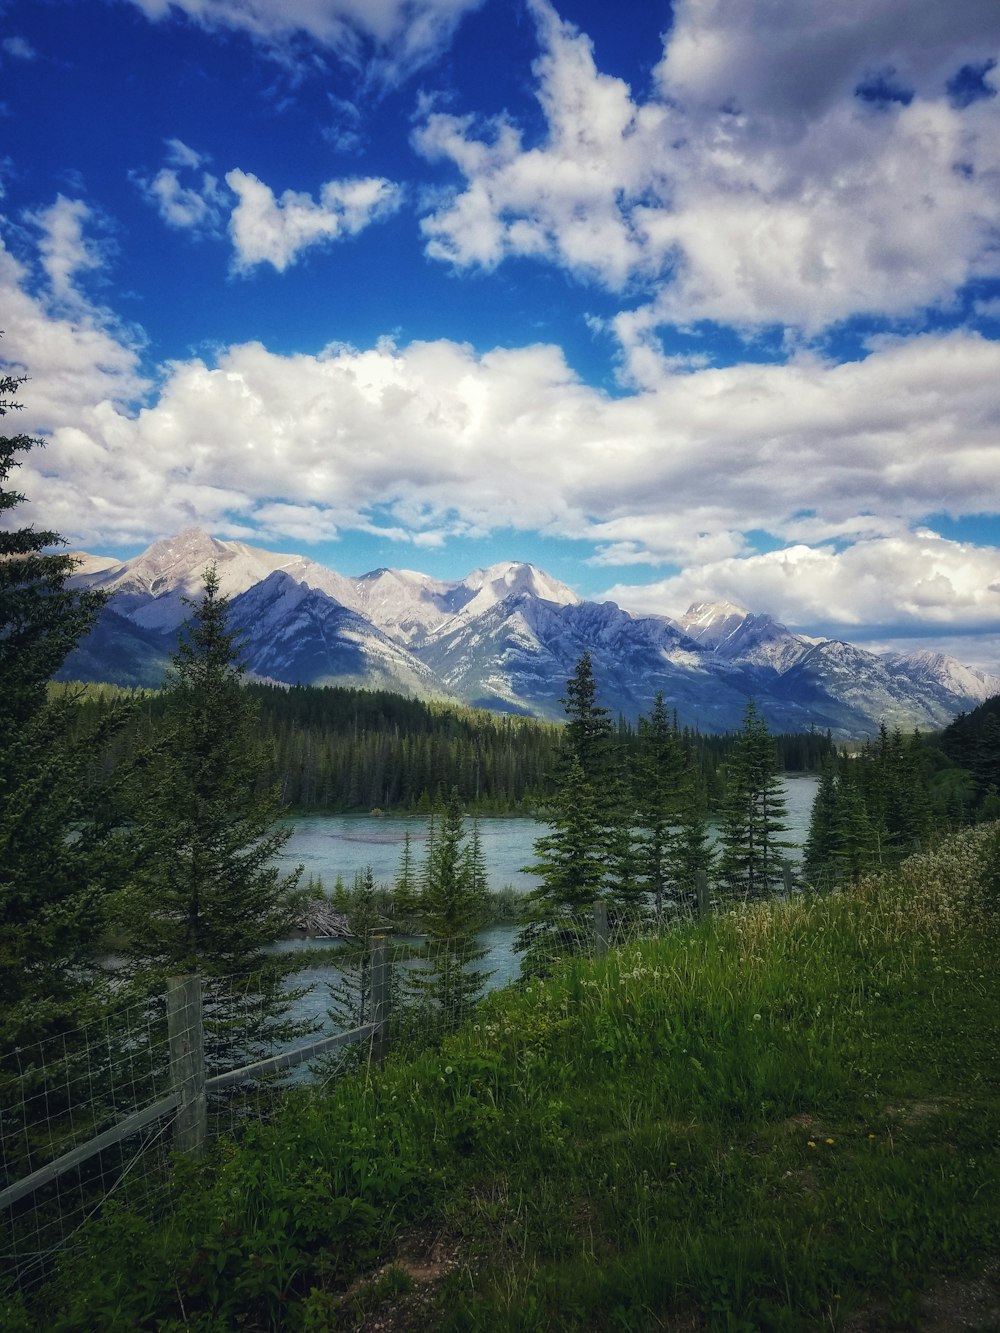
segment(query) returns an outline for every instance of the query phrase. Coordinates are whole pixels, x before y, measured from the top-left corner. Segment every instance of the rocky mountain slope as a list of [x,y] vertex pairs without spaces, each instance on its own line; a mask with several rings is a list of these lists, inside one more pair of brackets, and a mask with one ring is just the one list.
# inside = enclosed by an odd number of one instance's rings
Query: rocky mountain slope
[[1000,690],[1000,681],[936,653],[877,655],[847,643],[799,636],[771,618],[728,603],[693,605],[680,619],[632,615],[612,603],[592,604],[530,564],[506,561],[448,583],[414,571],[382,569],[351,578],[305,558],[217,540],[194,528],[162,541],[126,563],[85,556],[74,583],[107,589],[113,596],[96,629],[64,665],[61,677],[147,684],[159,680],[208,565],[216,564],[223,593],[232,598],[232,622],[244,637],[246,664],[256,676],[289,683],[365,685],[557,718],[567,679],[583,651],[590,651],[604,704],[634,719],[660,690],[684,723],[712,732],[736,727],[752,695],[775,730],[829,729],[839,738],[871,733],[883,719],[889,726],[936,728]]

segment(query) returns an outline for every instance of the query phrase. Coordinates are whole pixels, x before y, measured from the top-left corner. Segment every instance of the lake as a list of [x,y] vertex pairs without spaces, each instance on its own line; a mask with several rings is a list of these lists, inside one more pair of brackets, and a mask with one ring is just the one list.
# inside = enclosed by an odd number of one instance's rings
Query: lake
[[[352,885],[356,874],[370,865],[377,883],[392,884],[398,871],[406,833],[410,834],[415,864],[421,866],[424,858],[428,821],[425,817],[306,815],[289,822],[294,829],[281,859],[291,867],[302,864],[305,878],[318,877],[330,893],[339,874],[348,888]],[[525,893],[537,885],[539,879],[521,870],[534,859],[533,843],[546,826],[530,818],[484,818],[479,821],[480,835],[490,888],[497,891],[508,884]],[[804,843],[818,780],[815,775],[793,775],[783,779],[787,811],[787,837],[799,850]],[[792,859],[797,859],[798,850],[789,853]],[[466,822],[467,830],[471,829],[471,819]]]

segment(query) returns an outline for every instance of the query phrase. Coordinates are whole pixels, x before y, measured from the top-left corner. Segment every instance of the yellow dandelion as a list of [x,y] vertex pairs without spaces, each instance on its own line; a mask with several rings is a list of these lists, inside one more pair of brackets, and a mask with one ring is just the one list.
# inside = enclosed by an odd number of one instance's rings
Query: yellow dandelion
[[827,1145],[833,1145],[835,1141],[833,1138],[829,1137],[824,1140]]
[[811,1148],[816,1148],[816,1143],[814,1140],[810,1139],[806,1145]]

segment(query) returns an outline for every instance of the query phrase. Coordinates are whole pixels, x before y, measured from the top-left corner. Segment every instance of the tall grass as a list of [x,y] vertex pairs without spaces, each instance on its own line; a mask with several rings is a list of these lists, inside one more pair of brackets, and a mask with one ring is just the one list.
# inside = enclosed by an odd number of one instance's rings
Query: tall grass
[[[24,1325],[52,1328],[354,1328],[391,1314],[393,1327],[461,1329],[683,1328],[762,1329],[848,1328],[851,1319],[920,1324],[924,1291],[948,1271],[971,1271],[1000,1244],[1000,1117],[998,932],[988,887],[992,831],[973,830],[883,876],[830,896],[748,906],[596,959],[569,959],[549,977],[487,998],[471,1023],[422,1054],[317,1093],[291,1096],[278,1120],[218,1149],[209,1164],[176,1171],[172,1212],[152,1223],[109,1209],[54,1286],[40,1294]],[[394,1257],[445,1236],[454,1262],[433,1281],[410,1279]]]

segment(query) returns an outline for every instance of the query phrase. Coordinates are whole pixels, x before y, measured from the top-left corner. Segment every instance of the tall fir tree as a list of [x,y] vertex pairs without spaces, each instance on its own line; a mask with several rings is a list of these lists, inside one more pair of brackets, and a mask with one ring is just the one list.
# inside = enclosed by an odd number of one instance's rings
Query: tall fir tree
[[409,983],[417,999],[430,1006],[437,1020],[450,1027],[464,1021],[482,992],[487,974],[474,966],[486,956],[487,950],[478,944],[476,936],[484,921],[484,900],[482,888],[476,885],[471,855],[465,841],[463,809],[457,788],[453,788],[446,804],[438,813],[436,837],[429,848],[422,901],[423,930],[426,940],[424,964],[410,972]]
[[412,917],[420,908],[420,884],[414,858],[410,831],[406,829],[404,836],[404,842],[399,867],[395,878],[393,900],[395,912],[402,917]]
[[539,876],[541,883],[526,896],[527,923],[516,940],[515,949],[526,954],[523,969],[538,971],[554,953],[578,948],[587,936],[588,922],[584,921],[597,898],[606,895],[613,831],[621,819],[613,770],[612,730],[607,710],[599,705],[589,652],[583,654],[570,678],[563,702],[567,717],[557,772],[553,776],[554,793],[544,803],[541,815],[549,830],[534,842],[536,861],[525,869]]
[[786,808],[778,776],[776,747],[764,719],[751,699],[747,705],[742,726],[729,759],[721,841],[722,849],[718,870],[725,891],[733,896],[754,899],[766,896],[782,884],[782,854],[793,845],[778,836],[785,830]]
[[697,885],[699,876],[710,874],[715,858],[707,817],[707,798],[704,781],[693,753],[688,753],[681,780],[679,818],[675,848],[675,872],[678,903],[684,911],[693,911],[697,903]]
[[[65,692],[50,698],[49,679],[94,622],[105,599],[101,594],[74,591],[67,585],[77,563],[71,556],[48,549],[64,544],[56,532],[7,526],[0,534],[0,921],[0,1046],[8,1049],[78,1025],[97,998],[96,950],[105,919],[105,862],[108,828],[106,795],[93,779],[95,762],[120,719],[112,712],[92,730],[80,729],[77,702]],[[0,514],[5,524],[25,496],[7,484],[24,455],[43,443],[24,434],[0,436]],[[2,375],[0,379],[0,417],[20,407],[14,397],[25,378]]]
[[662,922],[664,897],[673,890],[676,875],[684,759],[679,736],[666,711],[662,692],[657,692],[649,714],[639,718],[639,746],[636,768],[636,789],[639,831],[639,872],[652,901],[655,921]]
[[227,628],[228,600],[220,594],[218,573],[211,567],[204,577],[204,592],[181,636],[167,691],[166,733],[137,763],[129,838],[132,868],[120,901],[120,922],[127,932],[127,953],[137,973],[154,978],[190,973],[238,982],[252,1001],[243,1030],[227,1036],[244,1054],[299,1030],[287,1015],[293,998],[282,983],[294,964],[292,958],[271,953],[268,947],[294,925],[301,905],[298,870],[287,874],[276,860],[292,831],[277,822],[283,811],[276,789],[262,783],[269,761],[257,733],[257,709],[241,683],[244,671],[235,635]]
[[823,887],[833,877],[836,856],[839,797],[839,781],[837,760],[831,756],[824,760],[810,815],[807,837],[804,845],[802,869],[805,879],[814,887]]

